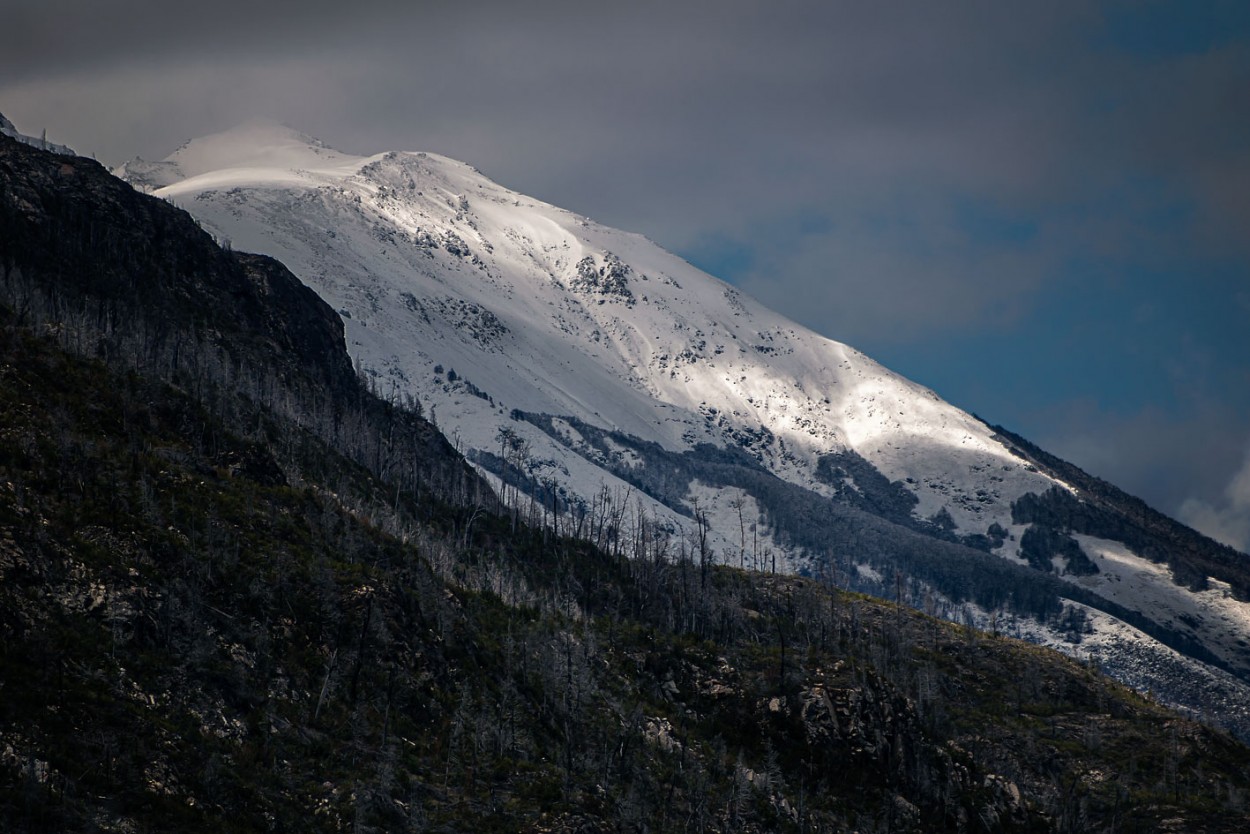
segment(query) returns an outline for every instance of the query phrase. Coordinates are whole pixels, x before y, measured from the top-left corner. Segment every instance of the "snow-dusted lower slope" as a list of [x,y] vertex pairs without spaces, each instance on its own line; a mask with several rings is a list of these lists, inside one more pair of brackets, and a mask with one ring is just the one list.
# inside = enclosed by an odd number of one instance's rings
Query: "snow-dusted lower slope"
[[[828,535],[821,519],[802,521],[803,530],[781,529],[797,495],[871,515],[918,536],[933,535],[946,547],[974,546],[1021,565],[1030,561],[1012,505],[1027,494],[1076,490],[1000,441],[988,426],[847,346],[810,332],[639,236],[609,228],[504,188],[463,163],[428,153],[347,156],[287,128],[261,123],[189,142],[161,163],[129,162],[117,173],[187,209],[222,240],[237,248],[276,256],[339,310],[345,321],[350,352],[383,393],[415,394],[449,437],[487,472],[513,484],[500,490],[520,504],[549,507],[567,528],[595,536],[595,514],[615,528],[640,529],[641,521],[669,533],[674,547],[693,546],[700,517],[708,518],[708,545],[723,562],[804,570],[857,559],[855,536]],[[1065,562],[1059,550],[1046,580],[1063,579],[1081,599],[1105,598],[1208,649],[1217,660],[1242,675],[1250,674],[1250,629],[1245,604],[1228,595],[1203,597],[1171,583],[1167,569],[1140,570],[1126,545],[1083,539],[1093,558]],[[1216,613],[1194,617],[1195,605]]]

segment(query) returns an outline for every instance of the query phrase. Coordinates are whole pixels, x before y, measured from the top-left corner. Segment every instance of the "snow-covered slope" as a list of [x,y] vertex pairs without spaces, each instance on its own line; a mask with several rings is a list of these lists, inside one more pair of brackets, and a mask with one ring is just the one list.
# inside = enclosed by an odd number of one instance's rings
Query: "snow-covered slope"
[[[384,394],[415,395],[457,446],[491,474],[514,479],[502,492],[519,505],[553,507],[566,528],[593,535],[596,513],[620,530],[667,530],[675,549],[692,542],[698,517],[708,517],[711,549],[723,561],[755,565],[779,555],[781,568],[818,571],[823,560],[856,557],[779,530],[779,514],[766,512],[755,469],[815,496],[875,511],[893,523],[955,543],[973,543],[1021,565],[1023,525],[1013,525],[1012,504],[1026,494],[1075,489],[1015,453],[983,423],[845,345],[808,331],[650,242],[508,190],[463,163],[425,152],[351,157],[278,124],[256,123],[188,143],[160,163],[128,162],[117,173],[187,209],[225,243],[279,258],[343,314],[351,353]],[[1091,579],[1057,559],[1053,573],[1202,645],[1235,672],[1250,673],[1248,608],[1228,592],[1199,596],[1171,583],[1165,569],[1145,571],[1123,544],[1089,540],[1095,563],[1116,568]],[[683,465],[725,459],[752,476],[754,485],[711,481]]]
[[[825,492],[832,489],[813,475],[818,456],[853,448],[892,480],[912,479],[922,517],[946,507],[962,532],[983,532],[992,523],[1010,524],[1010,502],[1024,492],[1045,490],[1055,481],[1022,465],[982,423],[853,349],[808,331],[636,235],[616,231],[500,187],[467,165],[432,154],[391,153],[367,158],[347,157],[283,127],[262,124],[190,142],[159,165],[169,182],[155,192],[185,207],[235,247],[276,255],[345,314],[350,343],[361,364],[380,375],[384,391],[392,385],[418,393],[468,448],[492,449],[511,409],[572,416],[680,451],[702,443],[741,445],[743,431],[760,435],[747,448],[771,470],[794,482]],[[496,404],[466,402],[457,388],[437,381],[439,364],[489,394]],[[140,166],[129,162],[120,173],[132,176]]]

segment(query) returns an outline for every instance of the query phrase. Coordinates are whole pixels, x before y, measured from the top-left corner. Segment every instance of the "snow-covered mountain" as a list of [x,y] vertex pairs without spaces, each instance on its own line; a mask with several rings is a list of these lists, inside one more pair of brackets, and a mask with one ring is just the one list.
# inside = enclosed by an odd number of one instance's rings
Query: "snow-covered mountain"
[[650,242],[508,190],[463,163],[425,152],[348,156],[288,128],[260,122],[188,143],[161,162],[131,161],[116,173],[188,210],[225,244],[277,257],[342,314],[352,356],[383,394],[415,395],[446,434],[498,485],[504,498],[537,518],[618,548],[697,548],[731,564],[810,572],[966,617],[1097,656],[1111,671],[1195,708],[1207,705],[1233,722],[1250,698],[1250,604],[1246,558],[1155,515],[1136,517],[1121,493],[1080,477],[847,346],[805,329]]
[[[577,494],[591,493],[605,476],[598,462],[585,460],[571,431],[562,443],[510,419],[511,410],[567,416],[682,452],[703,444],[744,448],[773,473],[826,495],[839,487],[816,476],[820,457],[853,449],[892,481],[905,480],[918,501],[913,513],[924,518],[946,509],[960,532],[984,533],[992,523],[1011,526],[1010,503],[1024,493],[1044,491],[1058,482],[1021,462],[979,421],[853,349],[806,330],[637,235],[620,232],[503,188],[463,163],[424,153],[350,157],[283,127],[256,125],[188,143],[161,163],[128,162],[119,173],[182,206],[234,247],[277,256],[343,313],[354,354],[383,387],[415,392],[467,449],[497,450],[499,426],[508,425],[530,440],[532,457],[549,445],[551,474]],[[465,398],[466,381],[490,396]]]

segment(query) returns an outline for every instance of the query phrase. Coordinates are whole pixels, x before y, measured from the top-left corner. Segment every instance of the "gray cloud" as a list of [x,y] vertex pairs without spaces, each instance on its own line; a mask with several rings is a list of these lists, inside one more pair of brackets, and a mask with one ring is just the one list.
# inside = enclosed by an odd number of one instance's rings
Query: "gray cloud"
[[[1098,24],[1085,4],[1064,3],[1008,8],[999,3],[919,4],[707,2],[615,4],[604,8],[580,3],[259,3],[169,4],[55,0],[18,9],[0,60],[4,105],[71,134],[115,136],[96,151],[113,162],[153,147],[179,128],[193,136],[268,109],[333,143],[370,149],[418,146],[467,158],[509,184],[679,245],[708,226],[766,217],[802,201],[848,204],[865,194],[916,182],[1029,206],[1060,197],[1073,183],[1123,170],[1126,159],[1164,171],[1176,160],[1205,159],[1204,168],[1187,172],[1226,207],[1237,196],[1205,137],[1223,133],[1229,154],[1236,128],[1206,129],[1213,117],[1238,124],[1249,109],[1222,106],[1247,75],[1237,56],[1186,61],[1185,66],[1148,68],[1067,46]],[[655,212],[656,197],[683,193],[700,220]],[[128,101],[147,104],[148,116],[137,120]],[[301,64],[314,69],[307,78],[284,69]],[[104,103],[120,105],[111,119]]]
[[[780,235],[774,240],[765,235],[753,266],[737,282],[769,305],[786,311],[807,326],[859,346],[925,342],[943,333],[975,327],[1004,331],[1017,323],[1020,312],[1045,285],[1047,257],[1034,242],[988,242],[974,238],[949,204],[935,198],[909,197],[903,205],[866,194],[854,209],[843,209],[830,220],[830,225],[806,236]],[[808,276],[801,284],[792,275]]]
[[1226,486],[1219,501],[1209,502],[1199,498],[1187,498],[1178,509],[1178,518],[1215,539],[1250,554],[1250,451],[1248,451],[1243,464]]
[[115,71],[119,67],[168,65],[210,57],[220,61],[238,56],[279,55],[302,51],[336,37],[343,39],[364,28],[385,8],[396,4],[359,0],[351,5],[324,0],[268,0],[261,2],[226,0],[211,3],[157,2],[150,0],[113,0],[104,4],[87,0],[42,0],[38,3],[14,4],[5,10],[5,48],[0,56],[0,69],[4,78],[15,80]]

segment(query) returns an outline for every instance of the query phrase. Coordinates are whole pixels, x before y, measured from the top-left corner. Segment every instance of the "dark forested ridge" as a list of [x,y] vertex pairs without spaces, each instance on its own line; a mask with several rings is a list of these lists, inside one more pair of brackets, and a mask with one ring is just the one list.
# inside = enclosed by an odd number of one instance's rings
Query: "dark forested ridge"
[[0,306],[0,831],[1039,831],[1243,831],[1250,822],[1250,750],[1225,735],[1184,719],[1055,653],[959,627],[811,580],[713,566],[685,541],[658,534],[611,551],[509,518],[413,404],[381,401],[351,377],[336,320],[276,262],[218,251],[178,210],[118,188],[94,165],[0,142],[0,252],[5,294]]

